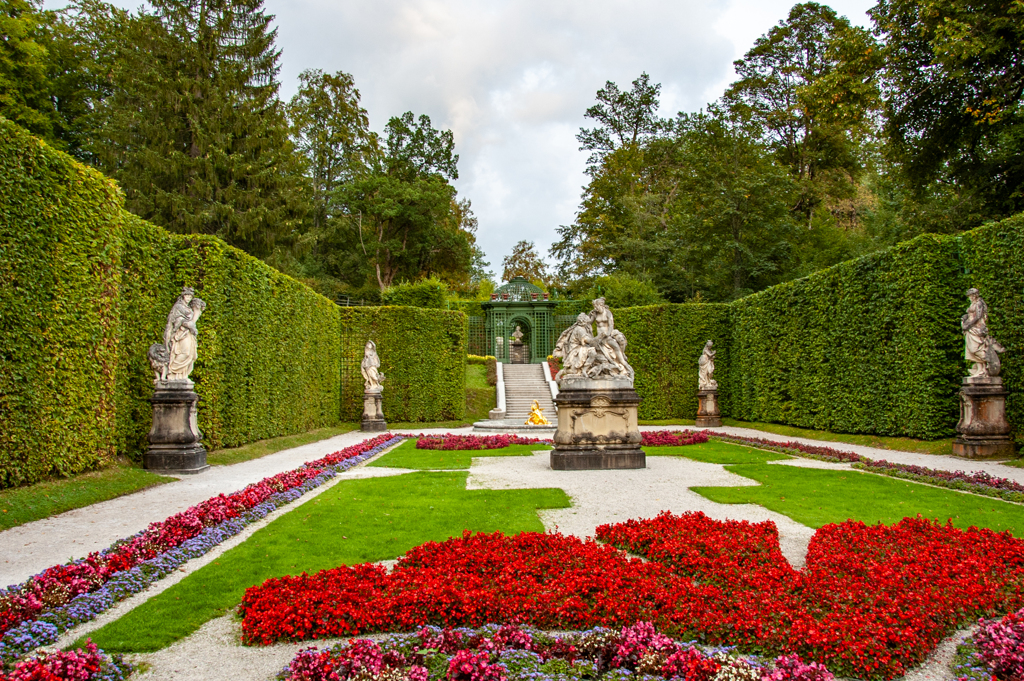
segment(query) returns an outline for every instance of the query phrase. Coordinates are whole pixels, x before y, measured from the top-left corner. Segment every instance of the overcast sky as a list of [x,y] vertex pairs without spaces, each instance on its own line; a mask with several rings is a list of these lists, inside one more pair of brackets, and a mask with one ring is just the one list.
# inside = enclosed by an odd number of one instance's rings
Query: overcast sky
[[[282,98],[294,95],[298,74],[307,67],[352,73],[374,130],[381,131],[389,118],[407,111],[429,115],[436,127],[453,129],[459,158],[459,195],[470,199],[479,221],[478,241],[499,278],[502,259],[521,238],[534,241],[543,256],[557,237],[556,227],[573,221],[585,180],[585,157],[575,137],[598,90],[609,79],[624,89],[644,70],[662,86],[661,115],[695,110],[718,98],[733,78],[732,61],[747,51],[755,39],[787,15],[793,2],[785,0],[592,0],[569,2],[546,0],[267,0],[266,9],[277,17],[278,46],[282,51]],[[830,5],[854,23],[868,27],[867,9],[875,3],[864,0],[843,0]],[[132,9],[141,3],[120,1],[115,3]],[[48,0],[48,9],[65,4]]]

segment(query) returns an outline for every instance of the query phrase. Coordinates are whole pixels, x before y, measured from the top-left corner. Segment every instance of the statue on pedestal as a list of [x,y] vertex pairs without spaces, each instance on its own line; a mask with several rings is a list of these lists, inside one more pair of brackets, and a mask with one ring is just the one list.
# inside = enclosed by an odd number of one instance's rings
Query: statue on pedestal
[[171,308],[163,333],[163,343],[154,343],[147,353],[150,365],[154,372],[153,421],[148,438],[150,445],[144,457],[144,468],[171,474],[194,474],[208,469],[205,449],[201,443],[202,433],[198,427],[198,395],[193,391],[194,385],[189,378],[198,356],[198,321],[207,304],[195,295],[193,288],[185,287]]
[[715,366],[714,362],[717,351],[713,349],[713,341],[708,339],[698,362],[698,408],[695,423],[698,427],[720,427],[722,423],[717,393],[718,383],[713,377]]
[[603,298],[597,298],[589,314],[579,313],[575,323],[561,334],[551,355],[561,359],[562,368],[555,377],[560,387],[556,397],[557,425],[551,457],[551,467],[556,470],[632,469],[645,467],[645,455],[640,446],[641,438],[637,422],[640,399],[633,387],[635,374],[625,355],[627,344],[624,334],[615,328],[613,315]]
[[362,432],[384,432],[387,428],[382,409],[382,384],[385,378],[383,374],[379,372],[380,363],[375,344],[372,340],[368,340],[364,347],[364,355],[361,365],[361,373],[364,380],[364,407],[362,415]]
[[1000,354],[1006,349],[987,333],[988,308],[977,289],[971,288],[966,292],[970,302],[967,312],[961,317],[960,326],[965,338],[965,357],[971,364],[968,377],[963,379],[960,393],[960,417],[957,427],[958,436],[953,443],[953,455],[969,458],[1009,458],[1015,456],[1015,448],[1010,435],[1011,428],[1005,416],[1005,401],[1008,394],[1002,383]]
[[514,331],[512,335],[513,341],[514,343],[518,344],[522,343],[522,339],[524,335],[519,324],[517,324]]

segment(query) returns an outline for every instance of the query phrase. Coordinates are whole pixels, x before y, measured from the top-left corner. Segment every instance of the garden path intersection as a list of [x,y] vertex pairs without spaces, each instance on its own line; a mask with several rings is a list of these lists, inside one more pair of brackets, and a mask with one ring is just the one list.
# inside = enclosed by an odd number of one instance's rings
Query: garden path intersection
[[[572,507],[538,510],[544,528],[583,538],[593,535],[597,525],[653,516],[666,509],[673,512],[702,511],[711,518],[774,522],[778,529],[782,553],[796,567],[802,566],[813,529],[766,508],[751,504],[718,504],[692,491],[689,487],[734,487],[758,485],[756,481],[728,472],[722,465],[675,457],[649,457],[646,470],[557,472],[548,467],[548,451],[539,451],[530,456],[473,458],[466,488],[470,490],[561,488],[572,498]],[[17,584],[48,567],[102,548],[217,494],[226,493],[366,439],[366,434],[355,432],[232,466],[215,467],[206,473],[9,530],[0,533],[0,584]],[[239,624],[230,614],[210,621],[190,637],[158,652],[135,656],[153,666],[144,678],[156,679],[270,678],[306,644],[280,644],[263,648],[241,646]],[[946,470],[980,471],[1024,483],[1024,470],[992,463],[779,436],[743,428],[720,428],[723,433],[821,446],[853,452],[869,458]],[[399,470],[360,466],[341,474],[321,488],[276,512],[273,517],[289,512],[334,484],[352,479],[397,474]],[[254,528],[184,566],[188,573],[242,541],[258,528]],[[168,585],[158,583],[109,612],[103,621],[114,618]],[[913,671],[908,679],[945,678],[948,667],[937,662]],[[775,464],[841,470],[850,465],[792,458]],[[932,657],[947,657],[952,651],[947,643]],[[423,431],[469,433],[470,429]]]

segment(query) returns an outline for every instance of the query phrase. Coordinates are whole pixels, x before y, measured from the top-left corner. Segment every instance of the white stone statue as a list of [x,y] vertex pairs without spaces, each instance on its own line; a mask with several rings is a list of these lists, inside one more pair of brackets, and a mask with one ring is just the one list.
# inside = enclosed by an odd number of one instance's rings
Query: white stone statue
[[700,391],[711,390],[717,390],[718,385],[716,380],[713,379],[713,373],[715,369],[714,360],[716,352],[713,348],[713,340],[708,340],[704,348],[698,364],[698,386]]
[[382,392],[383,387],[382,384],[385,378],[383,374],[379,372],[380,362],[374,341],[368,340],[364,349],[364,357],[361,364],[361,372],[364,379],[365,392]]
[[197,335],[197,321],[207,306],[203,300],[194,296],[194,289],[185,287],[169,313],[163,336],[164,344],[153,344],[148,351],[149,360],[155,374],[155,381],[188,381],[198,355]]
[[961,326],[965,339],[965,357],[968,361],[973,363],[968,373],[972,377],[998,377],[1001,369],[1001,362],[998,355],[1006,350],[1002,345],[988,334],[987,323],[987,305],[976,288],[971,288],[966,293],[971,302],[966,314],[961,317]]
[[[556,376],[556,380],[571,379],[601,379],[616,378],[633,380],[634,373],[625,356],[626,339],[622,333],[614,329],[613,317],[603,298],[595,299],[591,314],[580,313],[575,324],[564,331],[559,338],[552,354],[562,359],[562,368]],[[597,336],[593,335],[595,323],[597,328]]]
[[519,325],[517,324],[514,331],[512,335],[513,341],[516,343],[521,343],[524,335]]

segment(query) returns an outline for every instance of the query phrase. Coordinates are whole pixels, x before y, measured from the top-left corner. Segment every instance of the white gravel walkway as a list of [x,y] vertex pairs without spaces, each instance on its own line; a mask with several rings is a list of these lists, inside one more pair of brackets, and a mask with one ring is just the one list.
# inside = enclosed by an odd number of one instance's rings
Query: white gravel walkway
[[[652,516],[665,509],[678,513],[696,509],[718,519],[772,520],[779,529],[781,550],[794,565],[801,566],[813,529],[757,505],[718,505],[688,490],[692,486],[736,486],[757,484],[751,480],[726,472],[722,466],[671,457],[649,457],[647,469],[631,471],[552,471],[548,466],[548,452],[539,452],[531,457],[487,457],[474,459],[467,487],[471,489],[494,489],[562,487],[573,499],[573,507],[539,512],[546,528],[582,537],[592,536],[598,524]],[[49,566],[106,547],[116,539],[130,535],[157,521],[217,494],[231,492],[251,483],[366,439],[368,434],[353,432],[237,465],[216,467],[203,474],[19,527],[0,533],[0,583],[17,583]],[[151,666],[144,681],[179,679],[271,679],[306,643],[254,648],[240,646],[240,625],[231,614],[206,623],[196,634],[160,652],[132,657]],[[978,470],[1024,482],[1024,469],[944,457],[779,436],[749,429],[725,427],[718,432],[783,441],[795,441],[854,452],[873,458],[951,470]],[[937,650],[928,663],[907,676],[908,681],[949,681],[948,664],[955,646],[952,639]],[[119,616],[245,538],[240,538],[187,565],[182,573],[118,606],[104,620]],[[359,468],[337,477],[331,484],[364,475],[397,474],[396,470]],[[798,459],[780,464],[827,468],[843,468],[849,465]],[[471,433],[470,428],[422,432]],[[642,427],[655,431],[666,427]]]

